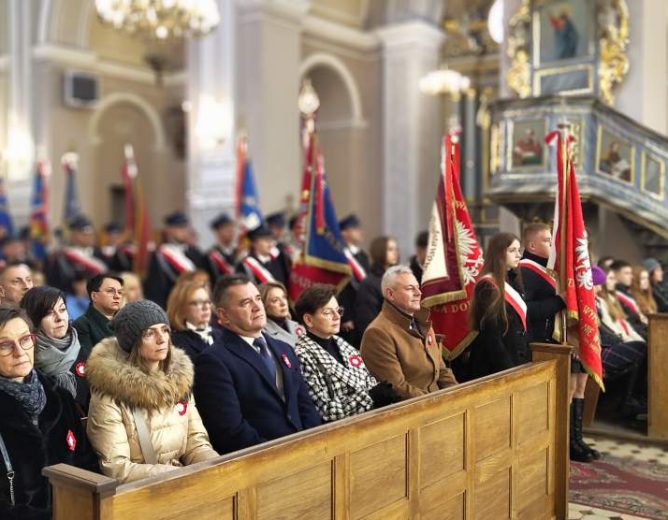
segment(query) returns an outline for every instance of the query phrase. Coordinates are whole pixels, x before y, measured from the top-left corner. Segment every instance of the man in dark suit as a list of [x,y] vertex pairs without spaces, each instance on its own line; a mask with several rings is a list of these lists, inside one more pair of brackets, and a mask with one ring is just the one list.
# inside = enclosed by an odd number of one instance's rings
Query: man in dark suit
[[247,236],[250,241],[250,249],[249,253],[239,264],[237,268],[237,272],[245,275],[253,281],[258,284],[270,282],[280,282],[286,285],[288,284],[290,269],[290,260],[282,251],[275,246],[275,242],[269,229],[266,226],[262,225],[248,232]]
[[262,334],[262,329],[266,323],[266,316],[260,295],[255,285],[242,274],[219,278],[214,291],[217,318],[222,327],[222,336],[208,349],[200,354],[195,361],[194,397],[213,446],[220,453],[227,453],[316,426],[320,424],[320,416],[311,399],[301,373],[299,361],[293,351],[287,344]]

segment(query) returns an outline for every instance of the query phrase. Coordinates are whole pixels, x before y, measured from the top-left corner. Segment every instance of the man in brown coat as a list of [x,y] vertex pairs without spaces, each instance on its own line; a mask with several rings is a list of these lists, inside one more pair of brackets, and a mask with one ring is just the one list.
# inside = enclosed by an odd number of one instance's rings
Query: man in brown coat
[[420,396],[458,383],[451,370],[446,367],[440,352],[441,348],[428,317],[428,311],[421,308],[421,293],[419,284],[409,267],[400,265],[389,268],[384,274],[381,285],[384,300],[381,312],[369,326],[362,337],[361,352],[364,362],[371,373],[377,380],[389,382],[397,393],[403,399]]

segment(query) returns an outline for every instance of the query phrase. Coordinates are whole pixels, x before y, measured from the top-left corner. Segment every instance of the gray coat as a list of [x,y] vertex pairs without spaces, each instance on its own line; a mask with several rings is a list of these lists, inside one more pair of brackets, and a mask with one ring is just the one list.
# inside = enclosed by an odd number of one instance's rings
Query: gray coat
[[267,322],[263,332],[273,338],[284,342],[291,346],[294,349],[296,343],[300,335],[307,333],[304,327],[295,321],[288,319],[287,322],[290,332],[288,332],[268,317]]

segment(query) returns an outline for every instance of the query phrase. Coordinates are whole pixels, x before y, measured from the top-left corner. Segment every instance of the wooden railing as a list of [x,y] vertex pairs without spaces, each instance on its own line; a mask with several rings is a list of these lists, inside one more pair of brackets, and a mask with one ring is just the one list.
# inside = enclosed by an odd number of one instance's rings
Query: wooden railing
[[534,345],[534,362],[503,373],[267,443],[156,477],[120,486],[115,480],[64,465],[50,466],[43,471],[53,486],[54,519],[257,519],[446,519],[567,518],[568,472],[567,404],[570,355],[570,347]]
[[649,316],[648,353],[648,437],[664,440],[668,439],[668,318],[668,314],[658,314]]

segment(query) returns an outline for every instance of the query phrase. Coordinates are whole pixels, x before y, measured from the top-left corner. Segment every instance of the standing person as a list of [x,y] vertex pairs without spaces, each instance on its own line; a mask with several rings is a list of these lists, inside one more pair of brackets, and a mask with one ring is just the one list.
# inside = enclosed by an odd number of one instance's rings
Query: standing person
[[387,404],[397,401],[398,397],[389,384],[379,384],[370,374],[357,350],[337,335],[340,329],[343,312],[335,298],[336,290],[332,285],[314,284],[302,292],[295,305],[297,317],[307,327],[307,334],[301,336],[297,342],[295,351],[301,363],[303,374],[311,396],[324,422],[331,422],[362,413],[382,404]]
[[529,361],[527,334],[527,306],[522,294],[521,277],[518,268],[521,256],[519,239],[514,234],[502,232],[491,237],[485,256],[485,260],[480,277],[475,286],[470,309],[471,330],[479,332],[470,347],[469,369],[472,377],[477,378],[505,370]]
[[429,320],[429,310],[421,307],[421,287],[408,266],[397,265],[387,269],[382,278],[381,289],[384,300],[380,314],[374,319],[363,334],[360,352],[364,362],[376,380],[388,382],[401,400],[427,394],[453,385],[457,382],[451,370],[445,366],[441,352],[442,346]]
[[93,471],[97,470],[97,462],[89,444],[73,399],[69,392],[55,385],[52,380],[34,369],[34,337],[31,333],[32,324],[23,309],[2,305],[0,309],[0,407],[2,414],[0,425],[0,435],[14,471],[13,486],[9,485],[5,469],[5,456],[0,453],[0,518],[11,520],[47,520],[51,518],[52,499],[48,480],[41,475],[44,467],[62,463]]
[[104,338],[113,336],[113,332],[109,326],[110,320],[121,307],[123,296],[122,278],[112,274],[103,274],[91,278],[87,284],[87,290],[89,295],[90,303],[85,313],[75,321],[73,325],[77,330],[80,343],[86,357],[90,354],[91,349]]
[[235,236],[235,223],[227,214],[223,213],[210,222],[210,226],[215,236],[216,242],[207,252],[208,266],[209,275],[213,285],[220,276],[228,275],[234,273],[238,262],[236,246],[234,242]]
[[172,347],[167,314],[156,304],[147,300],[129,303],[119,311],[111,323],[116,337],[106,339],[97,345],[89,357],[87,375],[92,394],[87,425],[87,434],[98,455],[103,473],[123,483],[165,473],[179,467],[214,458],[218,455],[212,448],[191,394],[193,382],[193,365],[186,353]]
[[132,265],[133,257],[129,254],[128,250],[124,245],[123,228],[112,221],[104,226],[105,236],[105,244],[100,249],[101,257],[106,264],[109,270],[119,272],[132,270]]
[[120,274],[121,279],[123,280],[123,297],[122,306],[128,303],[144,299],[143,289],[140,278],[134,272],[125,271]]
[[383,304],[383,293],[381,289],[381,280],[387,269],[399,263],[399,252],[397,244],[394,238],[387,236],[382,236],[374,239],[370,245],[371,267],[366,277],[359,287],[355,300],[354,316],[356,333],[361,337],[368,326],[381,311]]
[[221,454],[251,446],[319,425],[320,416],[311,399],[301,373],[299,360],[289,345],[263,334],[266,317],[261,297],[255,285],[243,274],[219,278],[214,291],[214,301],[218,321],[223,326],[221,338],[210,348],[203,351],[195,360],[195,382],[194,393],[213,446]]
[[649,274],[652,293],[657,305],[657,312],[663,313],[668,312],[668,288],[664,283],[664,272],[660,262],[653,258],[646,258],[642,264]]
[[[546,268],[550,252],[552,237],[550,228],[547,224],[536,223],[527,225],[523,233],[524,253],[519,265],[524,291],[524,297],[527,307],[527,342],[554,343],[555,321],[557,314],[565,308],[565,301],[557,293],[557,282],[552,272]],[[570,418],[570,459],[581,462],[589,462],[600,457],[600,453],[589,446],[584,440],[582,434],[582,418],[586,385],[589,377],[576,356],[571,359],[570,393],[571,397]]]
[[68,239],[69,245],[65,245],[50,256],[47,262],[45,271],[48,285],[55,287],[66,293],[73,293],[72,283],[78,274],[88,278],[108,272],[108,268],[101,250],[95,246],[95,237],[93,225],[89,218],[83,215],[79,215],[68,222],[69,235]]
[[22,298],[34,285],[32,271],[28,265],[22,262],[16,263],[7,263],[0,271],[0,303],[7,304],[18,306]]
[[422,281],[423,268],[426,258],[429,240],[429,232],[425,230],[421,232],[416,236],[415,243],[415,253],[410,260],[410,266],[416,279],[420,282]]
[[87,280],[83,274],[84,273],[77,273],[73,281],[73,293],[67,293],[65,301],[70,319],[75,320],[77,319],[85,313],[89,304],[89,299],[86,287],[87,285]]
[[85,365],[87,358],[87,353],[81,349],[77,331],[70,323],[64,293],[56,288],[44,286],[31,289],[23,298],[21,305],[36,328],[35,347],[35,367],[42,373],[53,378],[56,385],[68,391],[76,400],[82,411],[82,415],[86,415],[89,399],[89,392],[85,376]]
[[218,332],[212,329],[211,325],[212,311],[212,303],[210,293],[206,285],[196,281],[178,283],[170,294],[167,306],[167,313],[172,330],[172,341],[175,346],[184,350],[189,357],[193,360],[205,349],[212,345],[217,337]]
[[282,284],[278,282],[270,282],[262,284],[258,287],[266,313],[267,318],[267,322],[262,332],[276,339],[284,342],[294,348],[296,342],[299,337],[305,333],[304,329],[298,322],[291,320],[287,291],[286,287]]
[[347,342],[358,348],[363,331],[356,330],[355,311],[356,299],[360,286],[367,276],[371,267],[369,257],[362,247],[364,235],[359,218],[355,214],[351,214],[339,221],[339,226],[345,245],[344,251],[349,261],[352,271],[352,276],[349,282],[341,291],[338,298],[346,314],[342,318],[341,335]]
[[290,269],[290,265],[289,260],[286,255],[275,247],[275,242],[269,229],[263,225],[247,233],[250,243],[250,248],[249,253],[239,264],[237,268],[237,272],[245,275],[258,285],[267,282],[279,282],[284,284],[288,284]]
[[166,307],[167,298],[172,288],[181,274],[193,271],[199,268],[206,269],[206,261],[201,252],[194,245],[188,244],[191,239],[190,222],[184,213],[176,211],[166,216],[164,220],[165,229],[164,230],[165,240],[150,256],[147,277],[144,284],[144,291],[146,298],[152,300],[162,307]]

